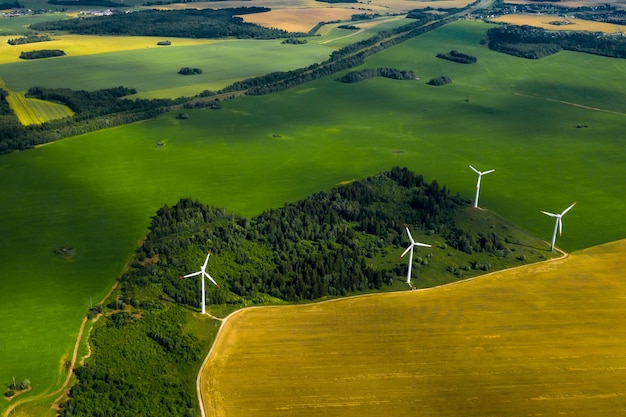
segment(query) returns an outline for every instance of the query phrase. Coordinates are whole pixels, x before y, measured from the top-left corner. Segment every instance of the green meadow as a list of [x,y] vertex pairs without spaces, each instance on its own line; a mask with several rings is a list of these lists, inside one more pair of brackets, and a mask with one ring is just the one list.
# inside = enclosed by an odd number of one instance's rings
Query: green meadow
[[[477,178],[467,165],[497,171],[483,178],[480,205],[549,241],[555,222],[539,210],[559,212],[576,200],[578,204],[564,218],[564,232],[556,244],[569,252],[626,237],[626,224],[622,218],[626,191],[623,134],[626,121],[625,85],[626,61],[573,53],[561,53],[535,62],[492,52],[478,44],[488,25],[471,22],[457,22],[368,58],[364,68],[385,66],[414,70],[420,80],[397,81],[380,78],[344,85],[329,77],[279,93],[224,102],[222,110],[192,110],[188,120],[176,120],[176,111],[149,121],[74,137],[33,150],[0,157],[0,286],[0,315],[4,323],[0,348],[0,384],[29,377],[34,389],[23,397],[49,392],[63,378],[62,359],[70,355],[80,323],[92,299],[96,302],[104,296],[145,234],[151,217],[159,207],[187,196],[249,216],[351,179],[364,177],[397,165],[407,167],[472,200]],[[435,54],[453,49],[478,57],[476,65],[462,65],[438,59]],[[17,68],[2,64],[0,72],[11,89],[18,90]],[[441,87],[428,86],[426,80],[442,75],[450,76],[454,83]],[[104,64],[107,57],[122,67],[119,53],[84,60]],[[53,253],[59,247],[74,247],[75,255],[68,260]],[[154,90],[160,83],[134,74],[132,78]],[[90,84],[81,72],[73,71],[72,80],[82,87]],[[276,50],[287,46],[268,43],[257,48]],[[92,64],[94,85],[103,70]],[[236,42],[224,42],[223,48],[236,48]],[[244,43],[239,52],[252,50]],[[0,411],[10,403],[1,401]]]

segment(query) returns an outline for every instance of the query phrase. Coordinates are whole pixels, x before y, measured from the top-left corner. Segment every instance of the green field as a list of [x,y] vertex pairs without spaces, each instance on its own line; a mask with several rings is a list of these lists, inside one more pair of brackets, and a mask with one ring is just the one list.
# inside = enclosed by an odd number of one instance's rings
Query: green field
[[[142,97],[154,97],[153,91],[162,92],[159,96],[175,98],[184,95],[191,96],[206,90],[217,90],[235,81],[276,71],[291,70],[325,60],[334,49],[314,44],[299,45],[295,54],[293,45],[283,45],[280,40],[258,41],[245,41],[225,40],[207,45],[153,48],[84,56],[67,56],[60,59],[49,59],[10,63],[0,66],[0,72],[7,86],[16,91],[24,91],[33,86],[56,88],[71,88],[77,90],[91,90],[115,87],[120,85],[137,89]],[[184,76],[178,74],[179,69],[186,66],[203,69],[202,75]],[[71,79],[63,75],[72,73]]]
[[547,264],[538,264],[493,274],[468,282],[421,291],[369,296],[301,306],[262,307],[238,311],[225,321],[200,378],[206,416],[306,417],[311,416],[421,416],[438,417],[563,415],[568,416],[615,416],[623,414],[626,390],[622,380],[626,361],[623,346],[626,329],[625,306],[626,280],[615,280],[614,270],[623,270],[626,240],[572,254],[568,259]]
[[[87,311],[90,297],[97,301],[105,294],[145,232],[151,216],[164,203],[172,205],[181,197],[190,197],[249,216],[347,180],[361,178],[400,164],[472,199],[476,179],[468,164],[483,170],[495,167],[496,171],[483,179],[480,203],[548,241],[554,221],[538,211],[560,211],[576,200],[578,204],[564,219],[564,233],[556,245],[570,251],[626,237],[626,225],[622,218],[626,193],[623,137],[626,61],[564,52],[535,62],[491,52],[477,44],[488,25],[460,21],[371,57],[365,67],[392,66],[416,71],[420,81],[370,80],[355,84],[340,84],[330,77],[280,93],[223,102],[223,110],[189,110],[189,120],[175,120],[175,112],[150,121],[76,137],[34,150],[1,156],[0,250],[0,314],[4,324],[0,349],[0,383],[29,378],[33,385],[32,396],[50,390],[58,381],[63,356],[69,355],[82,317]],[[453,49],[477,56],[478,64],[462,65],[434,58],[437,53]],[[91,60],[94,85],[107,58],[118,66],[123,61],[117,53]],[[424,81],[440,75],[450,75],[454,83],[444,87],[430,87]],[[68,261],[52,253],[58,247],[76,247],[76,256]],[[10,89],[22,80],[2,65],[0,71]],[[159,83],[139,74],[127,74],[153,90]],[[224,43],[223,47],[249,51],[251,44]],[[82,72],[71,78],[84,87],[90,84]],[[146,56],[158,63],[165,59],[145,50]],[[557,100],[608,110],[602,111],[561,103]],[[285,46],[268,42],[269,51]],[[9,405],[2,400],[0,411]]]

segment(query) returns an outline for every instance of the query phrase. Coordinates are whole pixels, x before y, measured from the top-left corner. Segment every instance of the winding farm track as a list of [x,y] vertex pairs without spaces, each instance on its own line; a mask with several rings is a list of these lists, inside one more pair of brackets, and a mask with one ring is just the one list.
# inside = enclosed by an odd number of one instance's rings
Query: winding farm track
[[[228,324],[236,317],[254,309],[275,308],[278,306],[256,306],[235,311],[223,319],[208,315],[212,318],[222,321],[221,325],[211,348],[204,360],[201,366],[197,377],[196,384],[197,393],[202,417],[207,417],[206,409],[213,410],[217,410],[217,405],[216,400],[211,393],[205,393],[201,386],[205,385],[212,385],[204,380],[205,379],[212,380],[214,376],[212,371],[205,369],[210,362],[215,351],[221,348],[221,344],[227,342],[230,329]],[[474,280],[483,279],[511,271],[517,270],[542,268],[544,265],[555,262],[560,262],[569,257],[569,254],[557,248],[554,248],[562,255],[541,262],[514,267],[489,273],[450,283],[435,287],[413,290],[416,292],[423,292],[430,291],[466,283]],[[375,293],[371,294],[366,294],[321,301],[309,305],[320,305],[329,303],[340,302],[351,299],[359,299],[384,295],[388,295],[390,293]]]
[[[84,331],[88,321],[87,316],[85,316],[82,321],[73,350],[72,358],[70,362],[66,378],[61,387],[54,391],[49,393],[44,393],[34,396],[18,400],[10,406],[7,409],[3,414],[3,417],[9,417],[10,413],[16,409],[17,407],[31,402],[53,397],[58,396],[55,400],[52,406],[53,408],[58,407],[58,405],[66,395],[66,391],[69,387],[73,373],[72,371],[76,365],[78,358],[78,350],[83,339]],[[99,303],[103,305],[118,286],[118,281],[116,281],[109,291]],[[90,355],[90,351],[85,357],[81,358],[81,361],[87,358]],[[95,320],[99,319],[98,315]]]

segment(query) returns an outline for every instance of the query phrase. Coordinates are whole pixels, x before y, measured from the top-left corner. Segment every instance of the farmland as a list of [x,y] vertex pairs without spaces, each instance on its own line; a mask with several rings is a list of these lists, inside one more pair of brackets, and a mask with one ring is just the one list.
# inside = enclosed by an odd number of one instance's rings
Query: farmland
[[622,412],[626,393],[622,381],[626,361],[622,343],[626,335],[625,280],[615,280],[615,272],[625,268],[626,241],[622,241],[575,253],[566,259],[492,274],[467,282],[420,291],[360,297],[303,306],[264,307],[241,310],[231,315],[224,324],[199,378],[206,415],[211,416],[310,416],[360,416],[364,415],[425,416],[481,416],[492,415],[525,416],[533,414],[615,416]]
[[[483,183],[480,205],[502,215],[547,240],[555,223],[538,210],[559,211],[575,201],[579,202],[564,220],[564,233],[556,245],[571,251],[626,237],[622,219],[625,169],[623,162],[624,82],[626,68],[622,60],[565,52],[541,60],[529,61],[496,53],[478,45],[488,25],[460,21],[371,57],[364,67],[388,66],[413,70],[422,79],[409,82],[374,79],[348,86],[328,77],[281,93],[226,101],[221,111],[189,110],[189,120],[176,120],[176,111],[150,121],[75,137],[35,150],[3,156],[0,172],[7,180],[1,185],[0,231],[5,238],[0,244],[1,285],[0,310],[7,325],[2,336],[13,342],[0,344],[1,380],[28,378],[34,381],[32,395],[48,391],[62,379],[62,361],[67,358],[90,298],[100,301],[146,231],[150,216],[160,207],[187,196],[249,216],[337,184],[402,165],[471,199],[476,179],[467,166],[470,162],[480,169],[497,168]],[[454,49],[478,57],[477,65],[463,66],[438,59],[434,55]],[[138,63],[151,57],[151,49],[89,57],[95,64],[121,60],[117,54],[133,55]],[[4,64],[0,72],[11,88],[23,82],[15,64]],[[448,74],[454,83],[442,88],[426,86],[423,79]],[[145,83],[146,92],[161,88],[141,71],[130,79]],[[53,254],[58,247],[75,247],[77,253],[70,261]],[[90,85],[82,72],[69,80],[81,86]],[[109,77],[94,68],[92,84]],[[30,79],[48,80],[41,67]],[[254,44],[243,43],[238,52],[250,52]],[[224,66],[219,74],[224,80],[230,71]],[[66,57],[49,62],[53,64],[71,59]]]
[[14,93],[8,95],[7,100],[12,109],[15,113],[20,121],[23,125],[40,124],[50,120],[59,119],[72,116],[73,112],[66,106],[42,100],[25,98],[23,93]]

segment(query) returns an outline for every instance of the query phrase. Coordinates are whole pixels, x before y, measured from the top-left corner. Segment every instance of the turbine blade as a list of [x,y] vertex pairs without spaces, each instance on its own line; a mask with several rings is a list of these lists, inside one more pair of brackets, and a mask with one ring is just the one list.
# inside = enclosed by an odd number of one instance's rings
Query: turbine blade
[[554,217],[559,217],[559,215],[557,214],[552,213],[544,211],[541,211],[541,213],[542,213],[549,216]]
[[400,257],[404,257],[404,254],[405,256],[407,252],[413,248],[413,244],[411,244],[402,254]]
[[479,171],[471,165],[468,166],[476,173],[480,175],[481,174],[480,171]]
[[562,221],[561,217],[558,217],[557,220],[559,228],[559,235],[562,236]]
[[491,170],[486,171],[481,174],[484,175],[491,173],[495,171],[495,169],[491,169]]
[[574,203],[564,210],[561,214],[561,216],[565,215],[571,208],[573,208],[576,203],[575,201]]
[[215,280],[207,273],[206,272],[204,273],[215,286],[219,287],[219,286]]
[[412,244],[416,243],[415,242],[411,234],[407,225],[405,225],[405,228],[409,238]]
[[414,245],[424,247],[433,247],[429,244],[428,244],[416,242]]
[[182,278],[187,278],[199,275],[203,272],[201,271],[197,271],[199,272],[196,272],[182,276]]
[[205,270],[207,266],[209,258],[211,254],[211,251],[208,251],[208,253],[204,263],[202,267],[202,270]]

